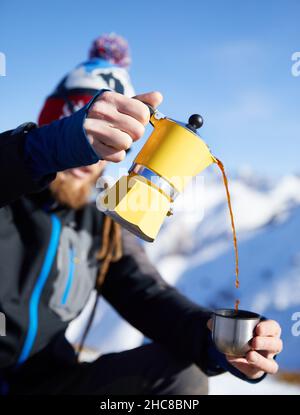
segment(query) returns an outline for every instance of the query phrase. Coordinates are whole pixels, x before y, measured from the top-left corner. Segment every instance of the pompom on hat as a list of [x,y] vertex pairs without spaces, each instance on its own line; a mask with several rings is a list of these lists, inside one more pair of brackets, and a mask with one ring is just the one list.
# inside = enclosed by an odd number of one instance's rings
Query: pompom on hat
[[126,68],[128,68],[131,63],[131,59],[128,42],[122,37],[114,33],[104,34],[95,39],[90,50],[89,54],[89,58],[102,58],[116,65]]

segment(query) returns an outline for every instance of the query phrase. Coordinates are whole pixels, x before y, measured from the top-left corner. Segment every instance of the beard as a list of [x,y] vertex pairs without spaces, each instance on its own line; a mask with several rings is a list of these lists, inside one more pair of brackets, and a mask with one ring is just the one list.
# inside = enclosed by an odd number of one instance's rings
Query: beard
[[58,173],[56,178],[50,185],[50,190],[53,196],[57,202],[61,205],[77,210],[83,207],[89,202],[92,191],[93,188],[99,175],[97,173],[97,177],[92,177],[86,180],[79,180],[67,173],[61,172]]

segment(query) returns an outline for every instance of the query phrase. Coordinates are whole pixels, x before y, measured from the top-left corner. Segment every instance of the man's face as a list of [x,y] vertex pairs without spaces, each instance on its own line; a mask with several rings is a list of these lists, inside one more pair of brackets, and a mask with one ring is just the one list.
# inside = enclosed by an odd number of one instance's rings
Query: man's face
[[92,165],[78,168],[69,169],[63,172],[58,173],[56,178],[50,185],[50,189],[55,199],[62,205],[64,205],[74,209],[79,209],[88,203],[93,187],[106,166],[106,161],[102,160]]

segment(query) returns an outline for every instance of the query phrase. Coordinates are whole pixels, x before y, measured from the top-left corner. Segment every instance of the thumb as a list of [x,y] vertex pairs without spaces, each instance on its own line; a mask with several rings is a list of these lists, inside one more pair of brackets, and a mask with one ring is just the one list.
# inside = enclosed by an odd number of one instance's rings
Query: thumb
[[133,98],[137,99],[155,108],[160,105],[163,100],[163,97],[161,93],[157,91],[153,91],[153,92],[146,93],[134,96]]

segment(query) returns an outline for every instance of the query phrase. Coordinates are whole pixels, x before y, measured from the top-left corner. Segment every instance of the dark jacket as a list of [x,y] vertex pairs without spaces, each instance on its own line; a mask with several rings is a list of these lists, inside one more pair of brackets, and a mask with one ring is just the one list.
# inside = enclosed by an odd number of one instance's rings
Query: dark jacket
[[0,208],[6,205],[17,198],[22,195],[40,191],[55,178],[55,174],[44,177],[37,181],[33,179],[25,159],[24,150],[27,133],[37,126],[33,123],[26,123],[23,124],[15,130],[8,131],[1,134],[0,135]]
[[[6,133],[0,135],[0,172],[1,182],[0,237],[0,311],[6,315],[7,335],[0,338],[0,368],[9,368],[22,363],[47,345],[59,332],[64,332],[69,322],[77,316],[83,308],[95,284],[95,279],[101,265],[94,256],[101,245],[103,214],[97,210],[95,204],[90,204],[77,211],[49,204],[49,190],[42,190],[54,176],[46,178],[39,182],[33,181],[23,160],[23,152],[24,130],[16,134]],[[180,355],[188,357],[209,375],[221,373],[222,369],[208,357],[210,334],[206,326],[210,312],[191,301],[163,280],[157,271],[148,260],[140,243],[128,231],[123,231],[124,256],[117,262],[112,264],[106,277],[103,289],[103,295],[124,318],[148,337],[167,346]],[[21,194],[36,192],[25,196]]]

